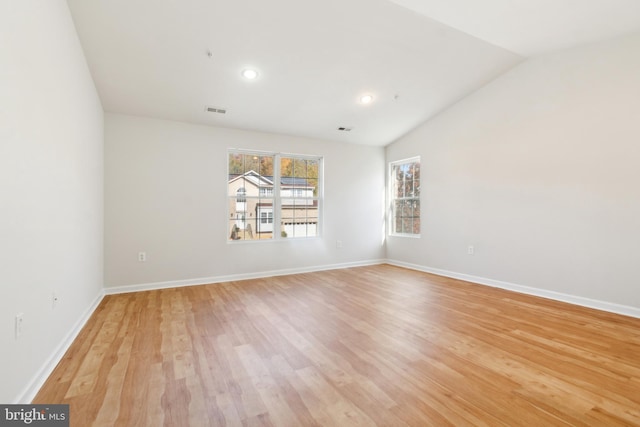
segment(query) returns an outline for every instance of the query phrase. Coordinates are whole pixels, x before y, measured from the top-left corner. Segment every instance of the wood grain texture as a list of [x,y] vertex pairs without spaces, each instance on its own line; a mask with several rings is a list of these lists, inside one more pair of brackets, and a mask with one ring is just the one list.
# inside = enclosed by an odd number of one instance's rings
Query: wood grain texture
[[33,402],[70,404],[72,426],[456,426],[640,426],[640,320],[386,265],[109,296],[105,298]]

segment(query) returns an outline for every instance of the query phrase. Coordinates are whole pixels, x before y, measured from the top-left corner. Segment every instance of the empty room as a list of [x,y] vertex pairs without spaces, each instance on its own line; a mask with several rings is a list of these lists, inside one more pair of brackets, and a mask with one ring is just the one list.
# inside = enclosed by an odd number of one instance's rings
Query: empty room
[[327,0],[323,1],[119,0],[0,0],[0,421],[0,425],[163,426],[640,426],[640,12],[638,0]]

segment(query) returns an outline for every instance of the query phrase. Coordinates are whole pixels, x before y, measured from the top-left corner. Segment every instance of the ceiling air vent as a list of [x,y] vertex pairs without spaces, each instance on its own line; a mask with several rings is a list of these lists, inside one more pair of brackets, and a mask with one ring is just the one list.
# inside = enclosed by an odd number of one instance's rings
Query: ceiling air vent
[[352,130],[352,128],[348,127],[338,127],[337,130],[342,131],[348,132]]
[[226,114],[226,109],[208,106],[206,106],[205,109],[205,111],[213,113],[224,114]]

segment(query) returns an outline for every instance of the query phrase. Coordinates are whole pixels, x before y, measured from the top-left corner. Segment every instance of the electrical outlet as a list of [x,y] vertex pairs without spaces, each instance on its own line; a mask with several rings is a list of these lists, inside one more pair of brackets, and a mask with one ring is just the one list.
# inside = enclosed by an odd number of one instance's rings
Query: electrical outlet
[[24,314],[22,313],[18,313],[15,317],[15,338],[18,339],[22,335],[23,327],[23,318]]
[[337,240],[336,243],[336,248],[338,248],[339,249],[343,247],[343,242],[341,240]]
[[139,252],[138,255],[138,261],[141,262],[146,262],[147,259],[146,252]]
[[468,255],[474,255],[474,247],[473,245],[469,245],[467,251]]

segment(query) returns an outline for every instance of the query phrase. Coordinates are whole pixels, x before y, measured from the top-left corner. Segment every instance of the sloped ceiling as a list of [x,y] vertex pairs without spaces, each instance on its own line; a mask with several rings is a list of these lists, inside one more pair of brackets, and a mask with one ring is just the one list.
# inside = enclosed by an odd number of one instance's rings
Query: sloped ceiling
[[576,46],[622,35],[640,30],[640,1],[636,0],[449,0],[391,0],[393,2],[493,44],[527,57]]
[[[383,147],[523,60],[526,55],[564,46],[557,33],[541,31],[531,39],[542,40],[543,35],[555,43],[519,41],[515,24],[495,29],[495,10],[511,0],[480,2],[469,0],[426,1],[398,0],[325,0],[318,2],[291,0],[152,0],[68,0],[75,24],[105,111],[203,124],[287,134]],[[260,76],[251,82],[243,78],[240,72],[248,67],[256,68]],[[484,15],[469,12],[475,3],[491,4]],[[358,101],[362,94],[371,94],[374,100],[365,106]],[[206,112],[206,105],[225,110],[225,114]],[[626,5],[636,11],[635,3],[622,0],[607,0]],[[552,1],[544,1],[552,11],[559,11]],[[516,3],[537,4],[543,0],[521,1]],[[564,10],[564,19],[573,22]],[[352,130],[340,132],[341,126]]]

